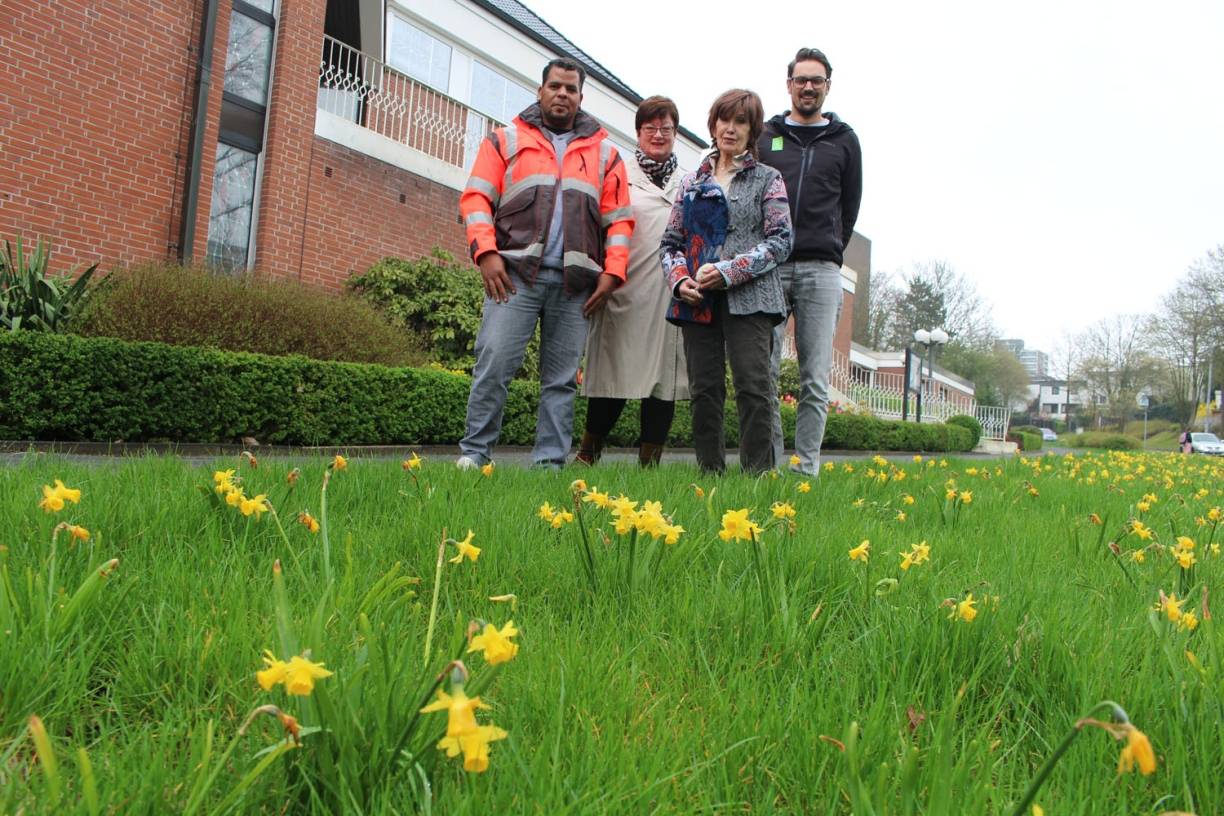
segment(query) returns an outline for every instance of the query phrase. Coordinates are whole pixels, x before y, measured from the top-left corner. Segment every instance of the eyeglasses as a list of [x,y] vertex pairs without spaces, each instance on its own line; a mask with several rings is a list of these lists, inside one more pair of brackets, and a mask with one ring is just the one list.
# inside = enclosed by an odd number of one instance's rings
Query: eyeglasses
[[648,136],[660,135],[664,137],[672,137],[675,133],[675,129],[672,125],[659,127],[651,125],[642,125],[642,131]]
[[793,76],[789,81],[801,88],[809,84],[813,85],[816,88],[824,87],[828,82],[828,78],[823,76]]

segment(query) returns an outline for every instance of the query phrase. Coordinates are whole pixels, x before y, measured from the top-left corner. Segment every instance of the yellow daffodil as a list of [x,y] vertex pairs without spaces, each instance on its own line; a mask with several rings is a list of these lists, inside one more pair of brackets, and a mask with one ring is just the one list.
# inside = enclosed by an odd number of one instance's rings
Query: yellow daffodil
[[1178,600],[1175,594],[1164,596],[1162,592],[1161,598],[1156,607],[1156,610],[1165,614],[1167,618],[1170,622],[1177,623],[1184,614],[1181,607],[1185,602],[1185,600]]
[[1038,804],[1034,803],[1031,809],[1031,816],[1045,816],[1045,812],[1043,808]]
[[861,497],[851,502],[853,508],[860,509],[865,506],[865,498]]
[[865,563],[869,560],[870,540],[863,540],[859,545],[849,550],[848,555],[851,561],[861,561]]
[[954,619],[957,618],[962,621],[968,623],[972,622],[976,617],[978,613],[976,606],[977,601],[974,600],[972,593],[968,593],[966,598],[956,603],[954,608],[949,617]]
[[244,493],[240,488],[236,488],[226,493],[226,504],[232,507],[239,508],[241,504],[246,498]]
[[1152,530],[1139,520],[1133,520],[1131,523],[1131,532],[1142,540],[1151,540],[1153,536]]
[[921,454],[916,454],[912,457],[912,461],[919,464],[923,462],[923,458]]
[[555,529],[560,529],[564,524],[572,522],[574,517],[572,512],[566,510],[556,512],[551,521],[551,527]]
[[833,462],[827,462],[823,464],[823,468],[826,472],[830,472],[834,470],[835,466]]
[[1140,501],[1136,503],[1136,508],[1141,512],[1147,512],[1150,508],[1150,503],[1144,501]]
[[611,502],[608,494],[599,492],[596,488],[591,488],[583,497],[583,502],[592,503],[597,507],[603,509],[609,507]]
[[78,505],[81,495],[81,490],[66,487],[60,479],[54,479],[54,486],[46,485],[42,487],[43,497],[37,505],[47,513],[57,513],[64,508],[66,501]]
[[897,522],[902,523],[907,520],[907,514],[903,511],[898,511],[895,518]]
[[1144,563],[1145,559],[1145,552],[1142,548],[1131,552],[1130,557],[1133,562],[1140,563]]
[[1188,569],[1198,562],[1193,552],[1189,550],[1175,550],[1174,555],[1179,565],[1183,569]]
[[775,502],[771,507],[771,512],[776,519],[782,519],[795,518],[796,512],[793,506],[785,502]]
[[946,501],[952,501],[956,499],[958,494],[954,486],[946,490],[945,497]]
[[317,534],[320,529],[320,524],[310,513],[303,511],[298,514],[298,522],[304,526],[311,534]]
[[849,463],[844,463],[842,468],[844,472],[848,474],[852,474],[855,469],[853,465]]
[[437,744],[438,749],[446,752],[447,756],[453,758],[462,751],[464,758],[464,768],[466,772],[481,773],[487,770],[489,762],[489,742],[503,739],[508,736],[508,732],[494,725],[477,726],[475,731],[456,737],[444,737]]
[[1211,507],[1207,514],[1208,521],[1219,522],[1224,515],[1219,507]]
[[669,545],[677,543],[681,534],[686,531],[682,526],[674,524],[668,524],[663,527],[664,542]]
[[268,510],[268,506],[265,494],[259,494],[250,498],[243,498],[239,504],[239,509],[242,514],[248,517],[254,514],[256,521],[260,520],[262,514]]
[[799,483],[796,487],[796,491],[800,493],[808,493],[811,491],[811,487],[810,482],[804,481]]
[[407,459],[402,462],[402,466],[404,470],[416,470],[422,468],[423,461],[419,455],[414,451],[409,459]]
[[572,481],[570,485],[570,491],[576,493],[585,492],[587,489],[587,482],[583,479],[579,478]]
[[323,663],[315,663],[302,656],[294,656],[287,662],[275,658],[270,651],[266,651],[263,659],[267,667],[257,672],[257,681],[265,691],[271,690],[275,685],[283,683],[287,693],[297,696],[307,696],[311,694],[316,680],[332,676],[333,672],[326,670]]
[[215,471],[213,475],[215,486],[215,492],[220,495],[230,491],[235,487],[233,481],[235,472],[234,468],[222,471]]
[[491,477],[494,471],[495,467],[494,462],[490,462],[481,467],[481,472],[483,476],[487,477]]
[[747,507],[739,510],[729,510],[724,513],[721,520],[722,527],[718,535],[723,541],[738,540],[752,540],[753,536],[760,534],[761,530],[749,517],[749,511]]
[[705,491],[699,485],[693,484],[690,486],[693,488],[695,497],[700,499],[705,497]]
[[470,528],[467,535],[464,540],[455,542],[458,551],[457,555],[449,559],[449,563],[456,564],[460,564],[465,557],[474,563],[481,553],[481,549],[471,544],[474,537],[474,533]]
[[1185,536],[1177,536],[1175,544],[1175,549],[1182,550],[1193,550],[1195,547],[1195,543],[1192,538]]
[[1193,611],[1186,611],[1182,613],[1177,625],[1180,630],[1192,631],[1198,626],[1198,619],[1196,615]]
[[929,560],[930,547],[924,539],[921,543],[914,545],[910,552],[902,553],[902,559],[900,567],[903,571],[907,571],[912,566],[916,566]]
[[902,502],[906,505],[913,505],[915,502],[915,498],[911,495],[907,493],[903,493],[901,497]]
[[550,503],[546,502],[539,507],[536,515],[541,519],[547,522],[551,522],[555,513]]
[[332,461],[331,466],[335,471],[345,470],[348,464],[347,460],[344,456],[337,454]]
[[444,710],[448,712],[447,737],[457,737],[473,733],[477,730],[478,726],[475,716],[476,709],[489,707],[478,697],[468,699],[461,685],[452,688],[452,693],[448,694],[440,689],[437,690],[437,699],[420,709],[421,714]]
[[972,491],[962,491],[959,495],[959,501],[963,504],[968,504],[972,503],[973,499]]
[[1101,517],[1096,513],[1090,513],[1088,517],[1089,521],[1093,524],[1099,526],[1103,524]]
[[88,541],[91,535],[88,529],[78,525],[70,525],[66,528],[69,533],[72,540]]
[[286,476],[286,483],[290,486],[294,486],[300,477],[301,469],[295,466]]
[[800,457],[796,454],[792,454],[789,459],[789,463],[791,467],[799,467],[801,463]]
[[508,621],[500,630],[491,624],[486,624],[481,634],[476,636],[471,639],[467,652],[482,651],[486,660],[491,666],[507,662],[514,658],[520,648],[509,639],[519,634],[512,621]]
[[1119,758],[1118,769],[1119,774],[1130,772],[1136,765],[1142,775],[1150,775],[1156,770],[1156,758],[1149,740],[1141,731],[1128,723],[1124,723],[1123,727],[1127,744],[1122,750]]

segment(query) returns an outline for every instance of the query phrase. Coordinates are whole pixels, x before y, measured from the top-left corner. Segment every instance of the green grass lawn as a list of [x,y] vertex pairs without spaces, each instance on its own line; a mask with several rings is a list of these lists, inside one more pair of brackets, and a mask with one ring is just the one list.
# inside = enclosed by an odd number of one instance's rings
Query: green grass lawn
[[[353,460],[330,476],[322,506],[326,460],[264,461],[256,469],[237,459],[193,469],[175,459],[131,459],[94,467],[36,455],[0,471],[0,813],[784,813],[1011,814],[1044,764],[1082,716],[1112,699],[1151,740],[1158,765],[1153,774],[1118,773],[1120,747],[1105,730],[1086,725],[1050,773],[1035,798],[1047,814],[1224,813],[1224,650],[1208,602],[1219,604],[1223,561],[1215,531],[1224,468],[1213,459],[1133,454],[836,465],[802,492],[795,477],[706,477],[678,464],[645,473],[623,465],[546,474],[506,467],[486,475],[427,460],[417,471],[396,462]],[[583,501],[579,516],[556,529],[538,511],[544,502],[574,511],[570,481],[580,476],[601,493],[660,503],[677,543],[617,534],[611,511]],[[313,692],[291,696],[283,683],[265,692],[256,676],[267,649],[278,662],[303,654],[331,674],[313,680]],[[514,658],[465,650],[470,621],[514,625]],[[213,469],[235,468],[251,510],[263,493],[280,514],[244,515],[214,490]],[[462,702],[454,681],[489,705],[474,712],[483,732],[470,730],[471,711],[416,713],[439,690]],[[720,537],[725,512],[742,509],[762,529],[757,542]],[[485,772],[469,771],[436,747],[451,722],[475,769],[488,741]],[[55,478],[82,493],[54,514],[38,507]],[[439,563],[439,542],[468,537],[480,556],[452,564],[460,550],[447,544]],[[930,556],[902,570],[903,554],[926,542]],[[1177,610],[1156,611],[1162,590],[1187,601]],[[296,748],[276,711],[292,716],[301,730]],[[297,520],[302,510],[323,523],[317,534]],[[90,531],[87,542],[58,523]]]

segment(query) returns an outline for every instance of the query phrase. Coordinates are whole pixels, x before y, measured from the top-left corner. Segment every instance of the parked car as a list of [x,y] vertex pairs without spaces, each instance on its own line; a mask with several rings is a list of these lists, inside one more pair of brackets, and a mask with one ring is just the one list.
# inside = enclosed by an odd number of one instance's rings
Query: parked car
[[1191,434],[1191,452],[1213,455],[1224,455],[1224,443],[1213,433],[1196,432]]
[[1049,428],[1041,428],[1041,433],[1043,441],[1056,441],[1058,438],[1058,434]]

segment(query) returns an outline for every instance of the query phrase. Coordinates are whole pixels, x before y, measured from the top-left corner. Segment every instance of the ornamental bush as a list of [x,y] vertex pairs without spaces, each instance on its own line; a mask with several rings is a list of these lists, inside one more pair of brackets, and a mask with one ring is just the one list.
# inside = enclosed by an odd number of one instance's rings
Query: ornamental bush
[[[454,444],[463,436],[469,377],[445,371],[314,360],[298,355],[270,356],[146,342],[22,332],[0,335],[0,438],[53,441],[113,441],[234,442],[249,435],[267,444],[312,445]],[[959,426],[894,422],[850,413],[829,415],[825,444],[829,448],[955,451],[971,449],[971,432]],[[539,387],[517,380],[510,385],[500,445],[532,445],[534,440]],[[612,445],[636,445],[638,432],[638,406],[628,406],[609,438]],[[669,444],[691,446],[691,416],[687,401],[678,404]],[[739,444],[734,403],[728,403],[726,421],[728,447]],[[795,413],[793,407],[783,406],[783,424],[788,446],[793,444]],[[579,399],[575,411],[576,433],[584,427],[586,401]]]
[[218,274],[203,267],[186,267],[170,264],[145,264],[110,275],[71,328],[78,334],[276,355],[298,354],[315,359],[411,366],[425,361],[418,338],[410,332],[393,326],[374,308],[354,297],[343,297],[294,282]]
[[946,422],[951,425],[958,425],[967,429],[973,433],[973,445],[975,448],[980,440],[983,429],[981,423],[973,416],[963,414],[951,417]]

